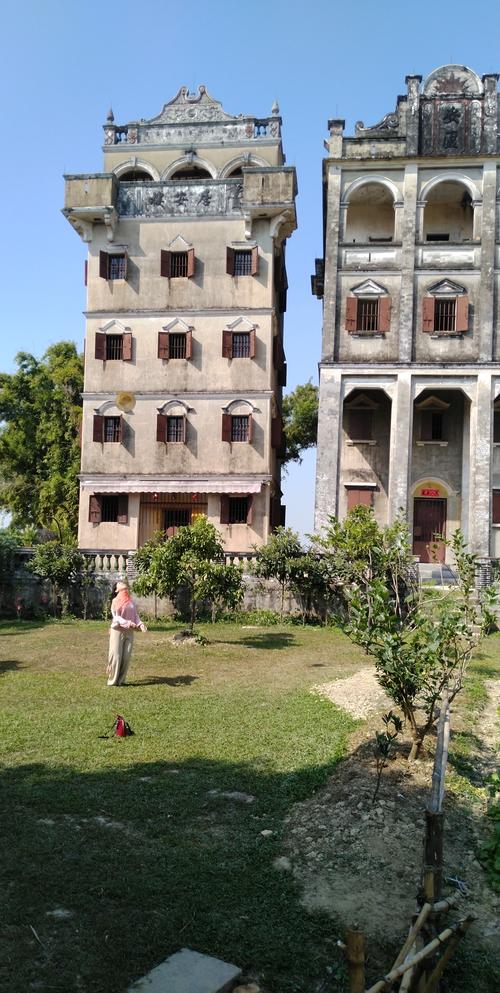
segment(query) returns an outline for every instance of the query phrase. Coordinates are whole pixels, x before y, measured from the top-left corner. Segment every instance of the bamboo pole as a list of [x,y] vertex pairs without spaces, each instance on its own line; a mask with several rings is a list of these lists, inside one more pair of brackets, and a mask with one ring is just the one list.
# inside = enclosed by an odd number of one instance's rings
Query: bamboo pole
[[444,796],[446,767],[447,763],[450,729],[450,718],[448,694],[446,690],[442,695],[440,715],[438,725],[436,750],[433,768],[431,794],[428,809],[435,814],[441,811]]
[[461,921],[457,925],[447,928],[425,946],[411,958],[386,974],[384,978],[365,991],[365,993],[381,993],[407,972],[407,970],[413,968],[446,943],[461,926],[465,922]]
[[419,932],[433,908],[431,903],[425,903],[422,907],[415,922],[410,929],[407,937],[400,951],[393,964],[391,971],[398,967],[405,959]]
[[456,949],[474,919],[474,915],[469,915],[467,918],[459,923],[447,946],[430,975],[424,988],[424,993],[434,993],[437,989],[437,984]]
[[349,982],[348,989],[350,993],[364,993],[365,985],[365,974],[364,935],[362,931],[353,928],[346,931],[346,957],[348,966]]

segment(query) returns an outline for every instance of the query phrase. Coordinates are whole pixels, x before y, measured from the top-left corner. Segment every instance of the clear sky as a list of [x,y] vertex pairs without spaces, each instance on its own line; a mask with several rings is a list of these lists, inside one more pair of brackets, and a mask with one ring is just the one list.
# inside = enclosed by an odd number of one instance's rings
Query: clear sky
[[[111,104],[117,123],[155,116],[183,84],[194,90],[200,82],[230,112],[267,116],[275,99],[279,100],[287,160],[298,168],[298,229],[288,243],[289,294],[285,328],[289,389],[310,378],[316,383],[321,331],[321,304],[310,295],[310,279],[315,257],[321,254],[321,162],[329,117],[344,117],[348,133],[359,119],[370,125],[395,108],[397,94],[405,92],[405,74],[423,74],[444,63],[467,64],[480,74],[500,71],[500,5],[498,0],[422,0],[414,5],[400,0],[258,0],[237,6],[224,0],[191,1],[183,6],[178,0],[122,0],[118,3],[66,0],[5,0],[0,47],[0,79],[3,96],[1,173],[3,236],[0,240],[1,317],[0,370],[14,370],[14,356],[20,349],[41,355],[49,344],[64,338],[83,343],[84,317],[83,262],[86,248],[59,212],[63,202],[63,172],[98,172],[102,167],[102,125]],[[312,529],[315,455],[310,452],[300,467],[293,467],[284,481],[287,523],[304,533]]]

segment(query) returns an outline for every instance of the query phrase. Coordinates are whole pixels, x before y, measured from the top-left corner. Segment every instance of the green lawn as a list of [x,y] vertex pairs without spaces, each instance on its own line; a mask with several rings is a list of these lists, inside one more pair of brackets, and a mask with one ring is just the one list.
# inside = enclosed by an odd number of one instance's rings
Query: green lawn
[[[309,990],[338,956],[335,928],[329,918],[305,914],[290,876],[274,870],[272,861],[280,852],[280,831],[288,808],[323,784],[343,752],[353,722],[343,713],[307,691],[311,684],[351,673],[367,660],[345,637],[331,629],[290,627],[248,628],[223,624],[199,628],[211,641],[207,646],[173,647],[167,639],[175,626],[159,624],[137,640],[127,688],[107,688],[104,678],[108,626],[102,622],[42,624],[0,624],[0,753],[2,757],[1,906],[0,987],[15,993],[59,990],[64,993],[118,993],[179,947],[186,946],[235,962],[248,971],[255,970],[274,993]],[[100,740],[120,711],[136,731],[133,738]],[[240,791],[256,797],[250,804],[208,795],[210,790]],[[268,839],[260,835],[265,828],[276,832]]]

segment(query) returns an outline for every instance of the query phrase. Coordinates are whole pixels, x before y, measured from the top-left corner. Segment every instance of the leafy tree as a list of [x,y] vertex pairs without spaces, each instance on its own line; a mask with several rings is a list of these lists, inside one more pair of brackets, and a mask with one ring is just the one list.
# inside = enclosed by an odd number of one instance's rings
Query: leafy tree
[[37,546],[29,566],[31,572],[51,582],[54,617],[57,613],[58,600],[61,604],[61,612],[63,617],[69,613],[70,588],[78,583],[84,566],[84,558],[73,545],[63,544],[55,540],[51,540]]
[[134,585],[135,591],[141,595],[155,595],[175,599],[181,590],[187,594],[191,633],[194,627],[198,606],[201,601],[208,600],[215,606],[215,611],[220,608],[221,603],[236,605],[242,598],[242,572],[235,565],[224,565],[224,553],[219,531],[203,516],[199,516],[192,525],[180,527],[170,539],[160,532],[134,556],[134,563],[139,573]]
[[309,381],[305,384],[298,385],[295,390],[284,397],[282,405],[283,422],[285,438],[285,456],[282,464],[289,462],[302,462],[301,456],[303,451],[316,445],[318,420],[318,388]]
[[400,707],[409,726],[412,739],[410,758],[416,758],[439,713],[439,704],[445,691],[451,702],[462,687],[465,672],[473,650],[490,622],[489,612],[474,597],[474,557],[468,553],[461,533],[457,531],[451,541],[459,579],[458,587],[449,591],[436,589],[424,593],[419,589],[411,562],[411,549],[406,522],[401,515],[390,527],[380,528],[368,508],[358,507],[350,514],[345,522],[331,521],[327,537],[321,541],[325,552],[333,558],[332,574],[343,599],[344,611],[342,620],[347,633],[373,656],[380,683],[394,702]]
[[18,369],[14,374],[0,373],[0,460],[1,468],[0,491],[0,507],[11,512],[13,526],[44,526],[56,532],[62,540],[75,533],[78,513],[78,476],[80,461],[78,438],[81,415],[83,380],[83,362],[72,342],[60,342],[49,347],[41,360],[27,353],[20,352],[16,358]]
[[322,607],[326,607],[329,600],[329,592],[330,582],[329,565],[327,561],[313,550],[308,550],[298,557],[290,559],[290,572],[289,585],[292,592],[300,604],[303,624],[309,618],[318,615]]
[[278,527],[271,535],[266,545],[257,548],[253,570],[258,577],[268,579],[276,579],[280,585],[281,595],[280,618],[283,617],[285,591],[290,588],[295,561],[303,557],[304,553],[298,534],[289,528]]

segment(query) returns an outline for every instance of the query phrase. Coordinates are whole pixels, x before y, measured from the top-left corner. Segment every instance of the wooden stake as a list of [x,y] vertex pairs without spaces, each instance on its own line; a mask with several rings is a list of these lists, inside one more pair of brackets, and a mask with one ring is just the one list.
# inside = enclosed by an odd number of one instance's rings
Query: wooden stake
[[413,968],[432,954],[442,945],[446,943],[461,926],[465,922],[462,922],[452,927],[446,929],[412,957],[391,971],[381,980],[372,986],[366,993],[381,993],[389,987],[397,980],[403,976],[408,970]]
[[348,929],[346,936],[346,957],[348,965],[349,980],[348,993],[364,993],[365,985],[365,971],[364,964],[365,960],[364,951],[364,935],[362,931],[355,929]]
[[441,957],[430,975],[424,988],[424,993],[435,993],[437,988],[437,984],[456,948],[468,929],[474,919],[473,915],[469,915],[466,919],[460,922],[457,927]]
[[412,926],[404,943],[400,951],[393,964],[391,971],[398,967],[405,959],[419,932],[433,908],[431,903],[425,903],[421,909],[419,914],[415,922]]

